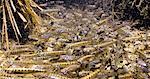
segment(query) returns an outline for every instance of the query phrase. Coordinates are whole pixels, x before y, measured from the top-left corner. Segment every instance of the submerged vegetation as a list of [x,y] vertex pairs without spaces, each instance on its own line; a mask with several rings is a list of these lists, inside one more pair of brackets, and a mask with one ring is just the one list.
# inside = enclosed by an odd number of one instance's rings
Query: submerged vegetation
[[[0,17],[2,18],[0,21],[0,27],[1,32],[0,41],[1,46],[0,49],[0,79],[6,79],[11,78],[18,79],[150,79],[150,35],[148,27],[149,27],[149,0],[88,0],[49,0],[51,1],[43,0],[0,0]],[[140,25],[139,29],[140,28],[147,27],[141,30],[132,27],[134,26],[136,27]]]
[[[1,0],[0,3],[1,9],[0,7],[1,13],[1,15],[3,19],[1,19],[1,28],[2,26],[1,30],[2,44],[4,45],[6,42],[6,47],[8,51],[9,49],[9,38],[14,38],[14,35],[18,42],[20,41],[18,40],[24,38],[24,36],[28,36],[23,33],[28,34],[29,29],[33,28],[38,29],[40,28],[42,22],[42,18],[39,16],[38,15],[34,10],[34,8],[41,10],[43,9],[39,7],[34,1],[30,0]],[[31,27],[32,26],[34,27]]]

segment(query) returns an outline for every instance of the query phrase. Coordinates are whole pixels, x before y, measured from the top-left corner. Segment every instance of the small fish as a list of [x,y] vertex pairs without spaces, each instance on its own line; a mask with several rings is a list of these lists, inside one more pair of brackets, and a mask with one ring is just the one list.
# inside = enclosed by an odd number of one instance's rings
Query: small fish
[[50,56],[48,55],[53,56],[62,55],[67,53],[67,51],[50,51],[48,52],[42,52],[38,55]]
[[117,40],[112,41],[108,42],[107,42],[100,44],[93,46],[97,48],[101,47],[105,47],[117,42]]
[[72,79],[74,78],[70,78],[57,74],[53,73],[49,73],[49,77],[53,79]]
[[92,44],[92,41],[83,41],[79,42],[73,43],[67,45],[66,48],[78,47],[88,45]]
[[8,73],[18,73],[25,74],[39,72],[46,72],[46,71],[41,69],[37,69],[25,68],[1,68],[0,70],[4,71]]
[[128,73],[125,74],[117,76],[120,78],[118,79],[133,79],[133,75]]
[[28,48],[20,48],[22,49],[17,49],[13,50],[5,51],[6,54],[10,54],[14,55],[15,54],[19,54],[27,52],[33,52],[35,51]]
[[94,57],[94,55],[87,55],[85,56],[84,56],[78,59],[77,61],[82,63],[82,62],[90,59]]
[[67,74],[69,72],[77,70],[79,67],[80,69],[80,65],[76,64],[72,65],[71,65],[61,70],[61,71],[63,74]]
[[42,65],[51,65],[53,63],[48,62],[36,61],[20,61],[16,60],[11,62],[14,62],[12,63],[22,64],[35,65],[35,64]]
[[100,71],[100,69],[95,70],[94,72],[92,72],[88,75],[84,77],[80,78],[81,79],[94,79],[94,78]]
[[53,66],[65,67],[69,65],[78,64],[78,62],[76,61],[68,61],[66,62],[60,62],[52,63]]

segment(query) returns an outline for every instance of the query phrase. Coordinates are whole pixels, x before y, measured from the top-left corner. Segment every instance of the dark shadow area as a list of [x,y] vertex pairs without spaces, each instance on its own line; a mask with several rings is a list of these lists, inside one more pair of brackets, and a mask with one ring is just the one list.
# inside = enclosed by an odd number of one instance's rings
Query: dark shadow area
[[[14,19],[15,19],[17,25],[20,32],[22,36],[21,38],[18,34],[20,44],[21,43],[25,43],[26,42],[28,38],[27,38],[29,34],[30,29],[28,28],[25,29],[24,26],[27,24],[23,22],[20,17],[17,13],[18,12],[14,12],[12,8],[13,7],[11,7]],[[5,9],[6,13],[5,11],[6,15],[6,19],[7,27],[8,37],[9,39],[13,39],[13,40],[17,41],[17,39],[13,28],[10,20],[6,6],[5,5]],[[2,29],[3,19],[3,10],[0,14],[0,19],[1,17],[0,22],[0,33],[2,33]],[[18,7],[16,7],[17,11],[19,11],[21,14],[20,8]],[[15,5],[17,5],[17,3],[16,0],[14,0],[14,3],[16,3]],[[2,3],[1,1],[0,4]]]
[[112,7],[111,2],[111,0],[35,0],[35,2],[37,2],[39,4],[46,4],[47,6],[45,7],[52,7],[56,5],[62,5],[67,8],[69,9],[73,7],[76,8],[83,10],[88,9],[90,9],[90,7],[94,7],[92,9],[94,10],[100,8],[104,9],[102,10],[109,12],[107,11],[111,11],[111,5]]
[[138,22],[137,24],[132,27],[134,27],[138,29],[141,29],[142,26],[142,28],[145,27],[143,28],[148,29],[150,25],[150,1],[146,0],[135,0],[137,1],[133,0],[125,0],[127,1],[121,0],[113,0],[114,8],[115,12],[117,12],[121,14],[117,16],[121,17],[119,19],[124,21],[125,20],[132,20],[133,22],[138,21]]

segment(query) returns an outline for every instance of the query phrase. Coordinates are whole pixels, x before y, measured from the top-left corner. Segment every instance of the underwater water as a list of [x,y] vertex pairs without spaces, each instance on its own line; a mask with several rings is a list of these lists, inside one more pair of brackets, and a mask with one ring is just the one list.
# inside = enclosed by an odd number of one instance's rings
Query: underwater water
[[[106,0],[36,0],[32,1],[20,0],[20,2],[10,0],[7,2],[4,0],[4,2],[0,2],[0,18],[2,18],[0,22],[0,34],[1,32],[0,41],[0,78],[13,78],[15,79],[20,78],[26,79],[30,78],[37,79],[112,79],[110,78],[119,79],[149,79],[150,77],[150,40],[150,34],[149,29],[144,27],[149,26],[149,19],[143,17],[149,17],[147,16],[142,16],[137,9],[132,12],[127,13],[133,9],[128,10],[122,9],[123,12],[121,14],[120,10],[124,5],[119,1],[123,0],[112,0],[114,1]],[[137,1],[135,5],[140,5]],[[131,1],[127,6],[131,5]],[[142,25],[138,24],[142,22]],[[135,4],[132,2],[133,6]],[[114,11],[114,7],[116,7]],[[145,2],[141,3],[144,4]],[[139,29],[136,28],[139,27]]]

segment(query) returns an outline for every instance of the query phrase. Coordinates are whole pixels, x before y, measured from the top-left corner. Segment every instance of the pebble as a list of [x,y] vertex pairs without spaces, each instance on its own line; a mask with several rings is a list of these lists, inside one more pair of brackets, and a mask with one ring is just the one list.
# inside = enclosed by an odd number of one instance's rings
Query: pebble
[[137,63],[142,66],[147,66],[145,62],[143,60],[139,59],[137,60],[138,62]]

